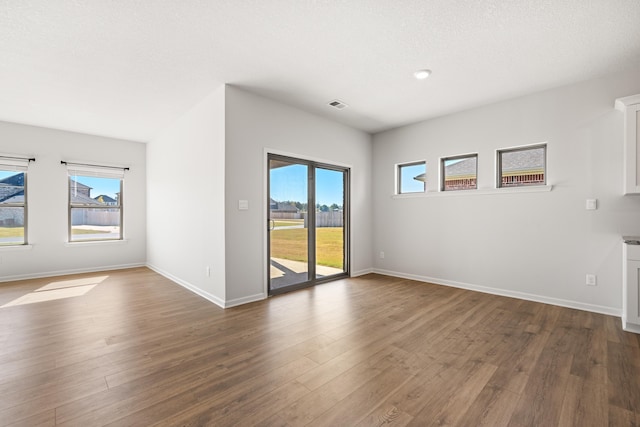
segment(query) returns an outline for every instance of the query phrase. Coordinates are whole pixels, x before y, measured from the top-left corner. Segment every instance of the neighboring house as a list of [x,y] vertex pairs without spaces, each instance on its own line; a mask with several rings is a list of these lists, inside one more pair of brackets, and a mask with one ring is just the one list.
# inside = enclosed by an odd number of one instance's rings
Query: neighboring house
[[[24,203],[24,191],[19,191],[18,193],[14,194],[13,195],[6,198],[4,198],[0,197],[0,203],[9,204],[16,203],[20,203],[18,204]],[[2,193],[2,188],[0,185],[0,193]]]
[[270,198],[270,219],[300,219],[304,217],[304,213],[301,213],[299,209],[294,204],[278,202]]
[[282,213],[299,213],[299,209],[294,205],[289,203],[284,203],[278,202],[272,199],[270,199],[270,209],[274,214],[275,212]]
[[9,185],[4,184],[0,182],[0,203],[20,203],[24,201],[24,187],[20,187]]
[[24,201],[24,173],[19,173],[0,180],[0,203],[20,203]]
[[89,205],[103,205],[100,202],[90,197],[92,188],[86,185],[71,179],[70,182],[70,192],[71,202],[73,203]]
[[[0,180],[0,204],[20,203],[24,203],[24,173],[19,173]],[[22,227],[24,223],[24,210],[21,208],[10,208],[0,210],[0,227]]]
[[107,195],[101,195],[94,198],[99,203],[111,206],[117,206],[119,202],[115,199],[114,199]]
[[514,151],[509,153],[508,157],[503,157],[502,164],[502,181],[501,185],[504,187],[533,184],[540,184],[545,182],[544,175],[545,165],[544,150],[523,150],[521,151]]
[[20,172],[16,174],[0,180],[0,184],[12,185],[22,187],[24,186],[24,172]]
[[[446,166],[445,171],[445,190],[451,190],[476,188],[477,175],[476,158],[468,158]],[[418,181],[426,182],[426,177],[425,172],[412,178]]]
[[[502,164],[502,187],[544,183],[544,151],[540,150],[524,150],[510,152],[508,156],[503,157]],[[449,165],[445,167],[445,186],[446,190],[476,188],[477,170],[476,158],[468,158]],[[414,177],[415,180],[426,182],[426,175],[423,173]]]
[[444,186],[445,190],[475,189],[477,185],[477,157],[469,157],[446,166],[445,171],[445,179]]

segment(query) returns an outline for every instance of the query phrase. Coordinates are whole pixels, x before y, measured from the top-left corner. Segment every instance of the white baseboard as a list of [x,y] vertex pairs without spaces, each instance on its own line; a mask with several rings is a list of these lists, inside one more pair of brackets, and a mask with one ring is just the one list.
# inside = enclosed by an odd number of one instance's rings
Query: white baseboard
[[179,278],[178,277],[151,264],[145,265],[150,269],[172,281],[192,292],[213,303],[222,308],[225,308],[225,301],[222,299],[216,296],[197,287],[190,283]]
[[[351,273],[351,277],[356,277],[371,273],[375,273],[395,277],[413,280],[464,289],[502,296],[543,303],[613,316],[621,317],[623,311],[618,308],[590,304],[515,291],[501,289],[453,281],[430,277],[374,268],[356,271]],[[139,263],[126,264],[52,271],[0,277],[0,282],[52,277],[74,274],[88,273],[142,267],[147,267],[192,292],[200,296],[222,308],[229,308],[257,301],[264,300],[267,296],[263,293],[247,296],[226,301],[187,282],[151,264]],[[630,332],[640,333],[640,326],[627,323],[623,324],[623,329]]]
[[617,308],[584,303],[527,293],[483,286],[418,275],[408,274],[392,271],[380,269],[373,269],[374,273],[395,277],[413,280],[447,286],[475,291],[496,295],[543,303],[586,311],[620,317],[622,313],[621,309]]
[[21,280],[43,278],[76,274],[89,273],[94,273],[104,271],[118,270],[141,267],[145,267],[146,263],[130,263],[132,264],[127,264],[104,266],[99,266],[84,268],[50,271],[16,275],[10,276],[4,276],[0,278],[0,282],[4,282]]
[[263,300],[268,297],[263,293],[252,295],[240,298],[229,300],[225,302],[224,308],[229,308],[249,303]]
[[356,277],[372,273],[374,272],[374,269],[373,269],[369,268],[371,269],[366,269],[353,272],[351,272],[350,277]]
[[633,324],[626,321],[626,319],[622,318],[622,327],[624,331],[640,334],[640,325]]
[[147,267],[159,274],[165,277],[192,292],[213,303],[222,308],[229,308],[265,299],[267,297],[262,293],[235,299],[229,300],[224,300],[210,293],[203,290],[192,284],[181,279],[176,276],[153,265],[147,263]]

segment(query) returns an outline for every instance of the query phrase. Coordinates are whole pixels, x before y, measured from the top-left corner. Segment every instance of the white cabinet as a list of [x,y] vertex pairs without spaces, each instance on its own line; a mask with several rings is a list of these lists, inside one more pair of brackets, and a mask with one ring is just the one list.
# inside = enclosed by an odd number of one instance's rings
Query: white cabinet
[[640,245],[624,244],[623,296],[622,325],[625,331],[640,333]]
[[624,194],[640,194],[640,94],[616,99],[614,107],[624,113]]

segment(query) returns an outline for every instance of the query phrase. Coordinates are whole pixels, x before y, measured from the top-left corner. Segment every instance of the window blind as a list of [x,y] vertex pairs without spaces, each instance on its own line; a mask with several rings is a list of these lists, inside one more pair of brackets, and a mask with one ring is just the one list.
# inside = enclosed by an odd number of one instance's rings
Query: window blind
[[85,164],[66,162],[62,161],[61,163],[66,164],[69,176],[88,176],[106,178],[117,178],[124,179],[125,171],[130,169],[127,167],[120,167],[96,165]]
[[35,159],[7,156],[0,156],[0,169],[4,170],[15,171],[27,171],[28,167],[30,161],[35,161]]

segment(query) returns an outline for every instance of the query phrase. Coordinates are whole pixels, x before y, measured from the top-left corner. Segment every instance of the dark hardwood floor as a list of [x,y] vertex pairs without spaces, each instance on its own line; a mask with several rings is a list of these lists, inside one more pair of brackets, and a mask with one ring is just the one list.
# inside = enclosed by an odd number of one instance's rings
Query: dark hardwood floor
[[[640,426],[640,343],[639,336],[621,331],[619,318],[377,275],[342,280],[224,311],[146,268],[2,283],[0,286],[0,425],[131,426],[302,426],[433,426]],[[19,305],[24,299],[45,301]]]

